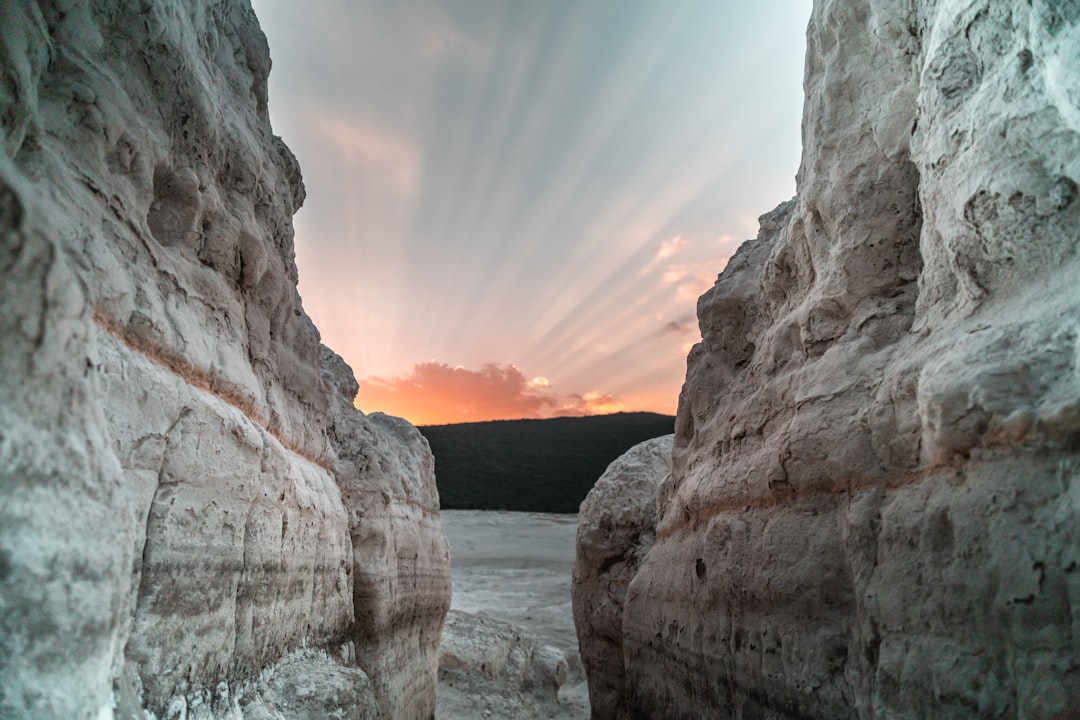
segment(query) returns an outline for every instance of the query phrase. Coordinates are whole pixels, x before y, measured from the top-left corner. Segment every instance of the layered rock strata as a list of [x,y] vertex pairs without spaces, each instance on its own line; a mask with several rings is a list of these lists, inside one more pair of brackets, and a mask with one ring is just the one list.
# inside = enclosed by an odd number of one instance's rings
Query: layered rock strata
[[622,696],[626,695],[622,641],[623,607],[627,588],[644,557],[655,541],[656,495],[661,483],[670,479],[673,436],[669,435],[638,444],[611,463],[584,500],[579,511],[572,589],[574,622],[588,684],[592,720],[616,720]]
[[691,351],[678,414],[671,481],[659,496],[656,539],[627,589],[621,629],[625,680],[619,713],[625,718],[1054,718],[1080,705],[1080,264],[1080,5],[1073,2],[996,3],[985,0],[816,0],[808,31],[804,149],[796,199],[763,217],[760,236],[744,245],[697,307],[703,341]]
[[[447,559],[427,446],[414,431],[386,418],[365,419],[351,408],[352,372],[320,355],[319,336],[297,297],[291,216],[305,198],[297,162],[269,126],[266,85],[270,62],[264,37],[247,2],[74,4],[22,0],[0,6],[0,145],[0,653],[0,716],[15,718],[106,718],[115,708],[175,717],[218,717],[251,704],[259,677],[303,647],[331,648],[358,709],[370,704],[359,689],[370,685],[385,717],[429,718],[434,708],[435,654],[449,591]],[[382,533],[384,543],[354,543],[354,538]],[[401,673],[389,682],[383,669],[391,662]]]

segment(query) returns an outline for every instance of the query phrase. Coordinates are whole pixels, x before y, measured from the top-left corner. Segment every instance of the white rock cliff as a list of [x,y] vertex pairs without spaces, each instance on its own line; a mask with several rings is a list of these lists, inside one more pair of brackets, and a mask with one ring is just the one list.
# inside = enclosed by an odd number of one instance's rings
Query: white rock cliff
[[[270,127],[267,111],[268,47],[245,0],[95,4],[18,0],[0,5],[0,426],[0,714],[12,718],[142,717],[142,709],[163,717],[294,717],[281,708],[303,703],[368,717],[429,719],[433,714],[438,638],[449,601],[448,557],[427,443],[405,422],[353,411],[354,379],[340,358],[324,351],[296,293],[291,216],[305,198],[297,162]],[[300,652],[313,668],[311,683],[293,682]]]
[[655,542],[626,590],[621,630],[624,682],[618,718],[1059,718],[1080,705],[1080,80],[1080,2],[961,0],[816,0],[808,31],[802,159],[796,198],[762,217],[760,236],[744,245],[697,306],[703,340],[691,351],[678,414],[671,479],[659,492]]

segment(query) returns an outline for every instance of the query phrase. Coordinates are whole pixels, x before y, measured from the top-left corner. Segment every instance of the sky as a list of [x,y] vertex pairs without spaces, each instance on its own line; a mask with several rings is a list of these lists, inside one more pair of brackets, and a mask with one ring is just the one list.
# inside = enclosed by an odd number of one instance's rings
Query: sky
[[309,0],[253,0],[274,62],[269,81],[271,123],[301,161],[307,202],[294,218],[300,295],[323,340],[352,366],[361,387],[355,404],[365,412],[382,411],[424,424],[646,410],[674,414],[689,348],[700,339],[694,306],[742,241],[757,235],[757,217],[793,195],[800,150],[803,58],[810,0]]

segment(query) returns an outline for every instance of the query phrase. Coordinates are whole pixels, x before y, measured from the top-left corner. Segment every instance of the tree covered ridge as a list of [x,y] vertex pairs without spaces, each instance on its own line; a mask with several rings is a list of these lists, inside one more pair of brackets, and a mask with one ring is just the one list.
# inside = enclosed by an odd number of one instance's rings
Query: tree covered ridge
[[631,447],[645,440],[673,433],[675,417],[644,412],[581,417],[569,417],[535,420],[512,420],[426,426],[418,428],[430,443],[435,460],[436,477],[442,509],[490,509],[566,513],[576,512],[582,500],[610,463]]

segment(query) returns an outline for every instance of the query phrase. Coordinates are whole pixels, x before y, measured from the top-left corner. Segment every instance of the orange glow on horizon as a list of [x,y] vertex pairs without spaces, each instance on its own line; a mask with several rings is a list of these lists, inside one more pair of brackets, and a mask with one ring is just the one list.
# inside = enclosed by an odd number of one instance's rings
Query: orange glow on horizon
[[562,395],[553,392],[546,378],[527,380],[517,367],[486,364],[478,371],[432,361],[416,365],[408,376],[390,378],[370,377],[359,380],[360,388],[354,404],[365,413],[380,412],[405,418],[415,425],[431,425],[518,419],[538,419],[556,417],[599,415],[637,411],[673,414],[677,398],[659,392],[621,398],[599,391]]

